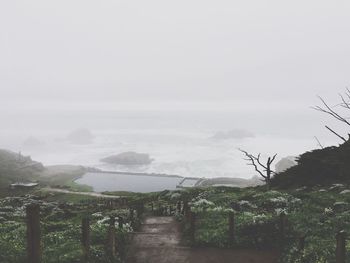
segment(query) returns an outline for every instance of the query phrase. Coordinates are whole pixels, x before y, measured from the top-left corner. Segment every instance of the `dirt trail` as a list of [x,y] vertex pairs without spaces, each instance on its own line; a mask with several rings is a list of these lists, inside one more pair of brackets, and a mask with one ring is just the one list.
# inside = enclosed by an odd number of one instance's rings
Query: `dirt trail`
[[171,217],[147,217],[144,221],[140,232],[134,234],[132,244],[126,262],[129,263],[278,263],[278,254],[270,251],[235,249],[197,248],[183,247],[180,243],[180,233],[179,224]]
[[42,190],[50,192],[54,192],[70,194],[80,195],[96,197],[103,198],[114,199],[118,199],[121,197],[119,196],[107,195],[95,192],[79,192],[62,189],[46,187],[47,188],[43,188]]

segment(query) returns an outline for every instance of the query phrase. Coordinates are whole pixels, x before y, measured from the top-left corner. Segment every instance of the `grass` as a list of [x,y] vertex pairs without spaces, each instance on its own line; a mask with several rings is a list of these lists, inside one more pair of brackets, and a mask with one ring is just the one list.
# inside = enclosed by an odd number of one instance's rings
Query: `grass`
[[[335,253],[336,235],[339,230],[344,230],[350,234],[350,194],[340,194],[345,189],[349,189],[349,186],[333,187],[328,186],[323,189],[316,187],[305,189],[274,190],[266,191],[264,187],[248,188],[243,189],[222,187],[210,188],[195,188],[182,191],[170,192],[160,195],[156,202],[174,203],[178,200],[185,199],[190,201],[192,211],[196,213],[196,236],[194,246],[233,248],[258,248],[279,249],[283,246],[281,262],[286,263],[335,263]],[[235,239],[231,243],[229,238],[228,215],[229,211],[233,211],[235,215]],[[280,224],[281,212],[286,214],[284,237],[281,240]],[[301,252],[298,248],[299,237],[306,234],[305,249]],[[184,220],[184,233],[189,239],[189,221]],[[348,257],[350,256],[350,241],[347,245]]]
[[33,193],[39,196],[45,200],[49,202],[63,202],[78,203],[86,201],[92,201],[97,199],[99,198],[91,196],[85,195],[81,195],[65,193],[52,192],[42,189],[35,193]]

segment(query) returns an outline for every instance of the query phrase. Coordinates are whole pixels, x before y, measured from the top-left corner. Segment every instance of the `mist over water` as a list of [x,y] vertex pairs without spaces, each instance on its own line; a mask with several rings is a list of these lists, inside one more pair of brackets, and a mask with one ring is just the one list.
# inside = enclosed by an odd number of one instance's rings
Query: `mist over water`
[[[337,94],[349,85],[350,51],[350,31],[349,1],[291,1],[285,2],[272,0],[262,1],[162,1],[158,0],[140,1],[125,1],[105,0],[102,5],[96,1],[80,0],[71,1],[13,0],[0,2],[0,129],[0,147],[22,152],[45,164],[82,164],[109,170],[124,170],[177,174],[185,176],[211,177],[224,176],[251,177],[254,173],[242,158],[236,147],[241,147],[253,153],[272,154],[278,153],[280,157],[295,155],[317,147],[316,135],[325,146],[337,144],[339,140],[326,132],[323,125],[329,125],[341,134],[347,134],[344,128],[311,111],[309,107],[318,103],[317,94],[329,99],[332,106]],[[102,164],[98,159],[126,151],[146,152],[155,160],[151,165],[142,167],[121,167]],[[95,137],[91,144],[75,145],[66,140],[67,135],[79,128],[87,128]],[[218,132],[226,133],[236,129],[242,129],[254,134],[255,138],[219,140],[209,139]]]
[[[238,177],[249,178],[255,175],[251,167],[246,165],[242,155],[236,148],[242,148],[255,153],[261,152],[265,158],[269,154],[278,153],[279,158],[292,155],[296,156],[307,150],[317,148],[313,135],[323,134],[319,119],[310,120],[309,113],[292,111],[278,112],[265,110],[255,112],[224,110],[214,111],[210,110],[194,111],[183,110],[163,111],[155,110],[151,111],[133,110],[135,111],[81,110],[15,111],[11,113],[1,113],[1,121],[8,124],[0,131],[0,147],[30,155],[35,160],[42,162],[46,165],[67,164],[85,165],[111,171],[116,171],[160,173],[194,177]],[[101,158],[127,151],[131,151],[149,154],[154,160],[151,165],[141,166],[128,166],[107,164],[100,162]],[[94,137],[89,144],[77,144],[67,139],[68,134],[79,128],[88,129]],[[219,139],[211,138],[218,132],[227,132],[235,129],[244,130],[255,135],[251,138],[243,138]],[[323,143],[334,144],[334,138],[326,137]]]

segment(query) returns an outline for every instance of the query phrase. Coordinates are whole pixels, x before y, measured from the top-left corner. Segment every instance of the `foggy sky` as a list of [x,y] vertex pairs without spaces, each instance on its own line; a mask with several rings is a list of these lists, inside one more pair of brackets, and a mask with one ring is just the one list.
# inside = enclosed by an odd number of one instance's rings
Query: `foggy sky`
[[266,105],[282,100],[294,105],[304,101],[311,106],[317,94],[328,96],[341,91],[350,84],[350,1],[296,0],[290,1],[256,0],[228,1],[188,0],[167,1],[163,0],[105,0],[101,1],[81,0],[63,0],[57,1],[37,0],[25,1],[0,1],[0,104],[14,107],[30,102],[50,106],[52,100],[56,103],[81,103],[89,105],[95,101],[113,103],[160,101],[166,108],[167,100],[203,103],[224,101],[228,103],[235,101]]

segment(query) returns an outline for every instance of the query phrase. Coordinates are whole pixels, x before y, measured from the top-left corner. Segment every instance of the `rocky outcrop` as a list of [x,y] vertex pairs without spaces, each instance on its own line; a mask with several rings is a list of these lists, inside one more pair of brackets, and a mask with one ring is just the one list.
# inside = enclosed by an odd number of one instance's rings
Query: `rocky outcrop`
[[240,129],[236,129],[234,130],[226,131],[222,131],[218,132],[213,136],[210,138],[219,140],[236,139],[241,139],[250,138],[254,138],[255,136],[254,134],[246,130]]
[[132,152],[125,152],[115,155],[114,155],[101,159],[102,162],[113,164],[126,165],[147,165],[151,163],[153,161],[148,154]]
[[45,144],[44,142],[34,137],[31,137],[27,138],[27,139],[23,141],[22,145],[24,148],[31,149],[35,149],[43,147]]
[[285,171],[294,166],[297,165],[296,158],[292,156],[288,156],[288,157],[283,158],[279,161],[276,163],[275,167],[276,173],[280,173]]
[[74,144],[89,144],[93,142],[94,137],[91,132],[87,129],[78,129],[76,130],[71,132],[66,138],[68,141]]

